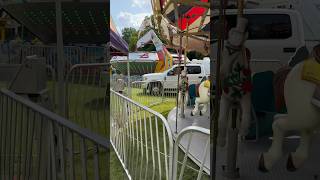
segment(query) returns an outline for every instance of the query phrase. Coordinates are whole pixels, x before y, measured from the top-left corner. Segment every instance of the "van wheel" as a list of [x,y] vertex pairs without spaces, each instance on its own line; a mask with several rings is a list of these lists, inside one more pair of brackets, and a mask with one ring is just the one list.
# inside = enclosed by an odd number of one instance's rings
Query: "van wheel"
[[150,93],[151,95],[158,96],[162,94],[162,85],[161,84],[157,82],[158,83],[151,83],[150,86]]

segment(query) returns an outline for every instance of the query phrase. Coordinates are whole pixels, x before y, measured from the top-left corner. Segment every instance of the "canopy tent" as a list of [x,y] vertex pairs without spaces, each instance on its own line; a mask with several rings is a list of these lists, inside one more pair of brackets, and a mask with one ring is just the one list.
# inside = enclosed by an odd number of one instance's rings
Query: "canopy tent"
[[111,55],[117,55],[124,54],[128,53],[129,49],[128,48],[128,43],[124,40],[121,37],[120,33],[118,32],[114,22],[111,16],[110,18],[110,43]]
[[197,51],[207,55],[209,52],[209,46],[210,42],[209,38],[210,30],[209,26],[210,16],[210,4],[208,0],[185,1],[186,0],[151,0],[152,4],[153,11],[155,16],[157,26],[160,30],[161,34],[166,41],[173,47],[180,47],[180,33],[182,36],[182,41],[181,46],[185,49]]
[[141,75],[149,73],[154,73],[159,63],[159,57],[157,53],[155,52],[135,52],[133,53],[128,53],[129,58],[126,57],[128,56],[113,56],[110,62],[113,67],[118,70],[124,75],[128,75],[128,60],[130,64],[130,75]]
[[[101,0],[94,0],[96,1],[81,2],[68,2],[62,1],[62,23],[63,25],[62,30],[64,39],[63,40],[65,44],[105,44],[109,41],[106,35],[108,31],[108,27],[106,25],[109,20],[108,15],[108,8],[105,1]],[[11,3],[4,4],[1,8],[15,20],[21,24],[43,42],[46,44],[56,43],[56,26],[55,1],[49,1],[46,2]]]

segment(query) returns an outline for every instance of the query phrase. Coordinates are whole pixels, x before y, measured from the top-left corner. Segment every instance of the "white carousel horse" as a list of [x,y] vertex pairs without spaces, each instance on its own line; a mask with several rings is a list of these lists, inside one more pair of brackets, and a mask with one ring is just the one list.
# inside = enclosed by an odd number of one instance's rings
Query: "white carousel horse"
[[[281,158],[282,154],[282,149],[285,132],[294,130],[301,132],[300,142],[299,146],[294,153],[290,153],[287,162],[287,170],[294,171],[300,167],[308,157],[311,144],[311,140],[312,136],[316,130],[320,127],[320,111],[318,107],[314,106],[311,102],[317,85],[316,84],[302,79],[302,73],[304,62],[300,62],[300,63],[293,67],[289,73],[286,79],[284,86],[284,91],[285,101],[287,108],[288,114],[284,115],[279,115],[274,118],[274,122],[272,126],[273,130],[273,141],[271,146],[268,152],[264,153],[260,156],[259,165],[259,170],[266,172],[270,170],[277,161]],[[316,61],[313,58],[312,61]]]
[[247,19],[238,17],[237,27],[230,30],[229,33],[229,38],[223,50],[223,59],[220,72],[221,77],[222,81],[223,90],[221,98],[219,117],[218,145],[222,147],[226,145],[226,140],[227,130],[229,118],[229,113],[232,107],[235,105],[240,109],[241,115],[241,122],[239,132],[240,136],[244,136],[247,135],[250,123],[251,115],[251,73],[249,65],[249,51],[243,46],[248,36],[247,31],[246,33]]
[[199,97],[196,98],[195,102],[195,106],[191,113],[191,117],[192,116],[196,115],[199,111],[199,106],[201,105],[203,106],[201,110],[200,111],[200,116],[206,112],[207,112],[209,101],[210,103],[210,82],[211,81],[207,80],[201,83],[198,89],[199,93]]
[[[184,109],[183,108],[182,106],[186,107],[188,102],[188,83],[187,70],[185,69],[181,71],[181,77],[179,83],[179,87],[180,87],[178,95],[178,106],[180,106],[180,109]],[[183,98],[184,95],[184,102],[182,102]],[[181,91],[184,89],[184,92]]]
[[185,68],[182,72],[181,70],[181,77],[179,83],[178,103],[177,107],[178,106],[180,110],[179,114],[183,119],[185,117],[184,113],[184,109],[186,108],[188,101],[188,83],[187,71]]

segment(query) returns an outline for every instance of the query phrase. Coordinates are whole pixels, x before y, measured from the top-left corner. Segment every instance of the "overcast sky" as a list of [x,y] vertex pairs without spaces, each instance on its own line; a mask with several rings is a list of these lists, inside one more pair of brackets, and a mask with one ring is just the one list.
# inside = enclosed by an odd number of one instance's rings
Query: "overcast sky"
[[151,1],[152,0],[110,0],[110,7],[111,15],[118,29],[119,33],[121,33],[121,30],[125,27],[133,27],[137,29],[139,28],[145,16],[148,16],[152,14]]

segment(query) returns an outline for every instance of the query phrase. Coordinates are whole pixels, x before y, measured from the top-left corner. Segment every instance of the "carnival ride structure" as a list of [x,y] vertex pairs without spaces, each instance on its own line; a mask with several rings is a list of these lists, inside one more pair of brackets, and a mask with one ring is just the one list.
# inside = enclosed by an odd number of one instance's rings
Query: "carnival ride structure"
[[[205,55],[209,55],[209,25],[210,5],[208,0],[204,0],[192,2],[165,0],[152,0],[152,5],[157,29],[158,29],[162,37],[166,41],[167,47],[178,49],[178,60],[176,61],[176,65],[185,67],[188,62],[184,59],[182,61],[182,54],[186,55],[188,51],[197,51]],[[177,96],[177,106],[170,111],[167,118],[174,137],[177,138],[178,133],[185,128],[193,125],[204,128],[210,129],[209,111],[205,112],[203,110],[203,116],[191,116],[193,106],[185,106],[191,102],[185,102],[195,98],[198,89],[196,84],[183,83],[186,77],[183,70],[182,75],[178,74],[178,81],[179,87],[177,89],[179,96]],[[205,172],[210,175],[210,153],[209,149],[206,152],[206,158],[203,162],[201,152],[206,148],[206,141],[207,137],[203,134],[194,134],[192,137],[192,141],[187,137],[182,138],[179,146],[183,151],[188,152],[188,157],[192,159],[199,166],[203,163]],[[208,106],[208,87],[205,87],[206,91],[205,97]],[[180,92],[178,91],[182,89],[187,89],[186,91]],[[184,96],[188,96],[191,98],[184,98]]]
[[[142,51],[130,52],[128,56],[115,56],[111,59],[111,63],[115,68],[119,70],[124,74],[141,75],[149,73],[157,73],[162,72],[172,67],[174,63],[174,59],[170,52],[167,49],[163,43],[158,37],[156,33],[152,29],[139,38],[136,45],[136,49],[140,48],[151,42],[155,46],[156,52],[148,52]],[[144,31],[146,29],[143,29],[138,32]],[[128,69],[129,66],[129,71]]]

